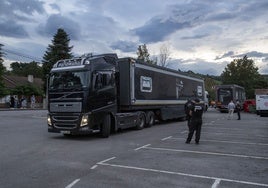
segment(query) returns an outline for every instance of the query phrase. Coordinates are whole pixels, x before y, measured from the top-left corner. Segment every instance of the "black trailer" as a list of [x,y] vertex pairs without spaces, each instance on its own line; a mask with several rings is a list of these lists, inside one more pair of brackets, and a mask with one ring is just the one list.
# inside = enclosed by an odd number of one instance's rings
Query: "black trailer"
[[200,98],[202,102],[204,99],[204,81],[198,78],[194,78],[183,74],[177,71],[145,63],[140,62],[132,58],[122,58],[118,59],[116,54],[104,54],[102,55],[91,55],[79,58],[58,61],[52,69],[49,77],[48,88],[48,131],[66,134],[79,134],[96,132],[100,132],[103,137],[108,137],[111,131],[115,132],[119,129],[134,127],[141,129],[146,126],[152,126],[156,119],[163,120],[181,118],[185,118],[184,105],[189,98]]
[[[231,100],[235,103],[236,100],[239,100],[240,104],[242,104],[243,104],[246,98],[245,95],[245,91],[244,87],[234,84],[230,84],[228,85],[219,85],[215,86],[216,90],[216,105],[217,109],[221,112],[228,112],[228,105]],[[242,106],[244,105],[240,105]]]

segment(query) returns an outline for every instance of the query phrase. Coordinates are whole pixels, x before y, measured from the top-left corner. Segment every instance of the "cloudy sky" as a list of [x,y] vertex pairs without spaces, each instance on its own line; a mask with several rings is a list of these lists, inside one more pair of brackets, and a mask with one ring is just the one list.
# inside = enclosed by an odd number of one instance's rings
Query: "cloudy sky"
[[153,59],[159,55],[161,47],[165,46],[170,53],[168,61],[168,67],[185,71],[190,70],[203,74],[220,75],[228,63],[237,58],[241,58],[245,55],[253,59],[261,74],[268,74],[268,0],[225,0],[221,1],[211,0],[96,0],[0,0],[0,43],[4,44],[5,59],[5,67],[12,61],[29,62],[33,60],[41,61],[44,53],[54,36],[58,28],[63,28],[70,37],[74,55],[79,55],[92,52],[97,54],[115,52],[121,57],[129,56],[136,57],[137,47],[142,44],[146,44]]

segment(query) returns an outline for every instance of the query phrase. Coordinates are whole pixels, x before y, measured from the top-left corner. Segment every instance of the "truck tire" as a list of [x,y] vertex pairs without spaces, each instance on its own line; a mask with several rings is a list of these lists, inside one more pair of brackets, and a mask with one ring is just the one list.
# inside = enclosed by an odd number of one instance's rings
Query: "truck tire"
[[111,126],[111,118],[109,114],[106,114],[103,120],[103,122],[101,126],[101,133],[100,131],[101,137],[106,138],[108,138],[110,134]]
[[143,112],[138,112],[138,115],[136,123],[136,129],[139,130],[143,129],[145,125],[146,121],[145,113]]
[[155,116],[153,111],[148,111],[146,114],[146,126],[149,127],[153,126],[155,122]]

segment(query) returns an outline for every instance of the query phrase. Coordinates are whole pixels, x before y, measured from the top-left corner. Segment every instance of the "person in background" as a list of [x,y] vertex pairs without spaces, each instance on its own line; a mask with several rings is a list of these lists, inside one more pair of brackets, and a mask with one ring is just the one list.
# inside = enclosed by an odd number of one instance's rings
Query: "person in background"
[[35,103],[36,101],[34,93],[31,97],[31,108],[35,108]]
[[21,109],[26,109],[27,103],[26,99],[23,95],[21,98],[21,102],[20,100],[21,104]]
[[227,119],[233,119],[233,115],[235,107],[235,103],[234,105],[233,100],[231,100],[228,105],[228,115]]
[[241,105],[238,99],[236,102],[236,109],[238,117],[237,121],[238,120],[241,120],[240,112],[241,110]]
[[185,114],[186,114],[186,118],[187,122],[188,130],[190,130],[190,122],[191,118],[190,114],[190,110],[193,105],[193,101],[189,99],[188,99],[184,106]]
[[15,106],[15,100],[14,96],[11,96],[10,99],[10,108],[14,108]]
[[203,105],[200,104],[200,100],[198,98],[194,100],[194,103],[191,108],[190,113],[191,119],[190,124],[190,128],[187,139],[185,143],[188,144],[191,142],[192,137],[195,131],[195,143],[198,144],[199,144],[200,136],[201,134],[202,118],[203,113],[204,109]]

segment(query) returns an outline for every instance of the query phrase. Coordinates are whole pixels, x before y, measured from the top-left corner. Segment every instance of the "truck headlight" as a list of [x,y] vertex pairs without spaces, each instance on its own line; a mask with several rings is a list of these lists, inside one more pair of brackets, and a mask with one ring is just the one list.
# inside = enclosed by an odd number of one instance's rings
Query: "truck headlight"
[[48,114],[47,119],[47,124],[50,126],[52,126],[51,118]]
[[82,127],[88,125],[88,115],[83,115],[81,121],[80,126]]

